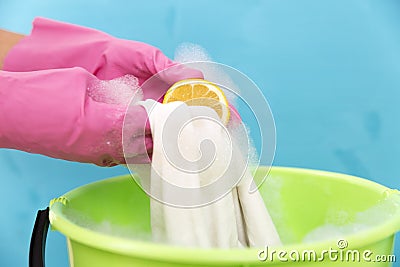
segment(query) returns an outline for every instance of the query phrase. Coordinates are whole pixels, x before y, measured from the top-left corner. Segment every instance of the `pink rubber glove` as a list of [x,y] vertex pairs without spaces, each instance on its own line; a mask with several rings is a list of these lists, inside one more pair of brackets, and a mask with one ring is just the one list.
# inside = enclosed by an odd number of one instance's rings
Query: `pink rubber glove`
[[[159,49],[144,43],[116,38],[102,32],[92,29],[42,18],[36,18],[33,23],[33,29],[30,35],[26,37],[11,50],[5,59],[3,70],[12,71],[30,71],[57,68],[82,67],[100,79],[108,80],[129,74],[136,76],[139,80],[140,85],[153,75],[176,64],[164,55]],[[202,72],[180,66],[160,77],[167,84],[154,83],[150,90],[148,85],[144,91],[144,99],[150,98],[158,100],[165,92],[169,86],[180,80],[188,78],[203,78]]]
[[[152,98],[158,100],[173,83],[186,78],[202,78],[202,72],[177,65],[160,52],[157,48],[138,42],[118,39],[96,30],[40,18],[34,20],[32,33],[11,49],[5,60],[3,69],[10,72],[2,72],[0,78],[0,93],[3,97],[0,101],[0,147],[12,148],[68,160],[83,162],[91,162],[101,166],[108,166],[124,163],[121,140],[122,124],[122,112],[126,107],[114,106],[94,101],[87,94],[86,89],[90,80],[97,78],[107,80],[130,74],[138,77],[140,85],[150,77],[160,71],[173,66],[172,70],[160,75],[160,79],[154,79],[143,88],[144,98]],[[132,130],[132,141],[129,145],[129,154],[133,156],[130,162],[147,162],[152,150],[152,142],[150,130],[146,124],[148,114],[139,106],[127,114]],[[11,73],[34,71],[47,70],[32,73]],[[49,70],[54,68],[72,68],[63,70]],[[25,118],[24,113],[34,110]],[[76,65],[87,70],[77,69]]]
[[[120,106],[97,102],[88,95],[87,89],[98,79],[83,68],[70,68],[29,72],[14,72],[0,71],[0,147],[15,149],[62,159],[87,163],[94,163],[100,166],[111,166],[125,162],[121,142],[122,126],[126,106]],[[149,146],[146,142],[151,142],[151,138],[143,138],[144,125],[147,119],[147,114],[141,106],[133,107],[130,120],[135,125],[132,129],[132,135],[138,137],[132,139],[131,149],[136,153],[137,161],[146,160]]]

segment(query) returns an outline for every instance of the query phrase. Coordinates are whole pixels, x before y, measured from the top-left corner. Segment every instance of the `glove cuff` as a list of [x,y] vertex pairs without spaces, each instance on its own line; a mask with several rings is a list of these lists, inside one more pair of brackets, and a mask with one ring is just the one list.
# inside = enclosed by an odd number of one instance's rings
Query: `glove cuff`
[[69,68],[78,66],[83,68],[93,74],[105,64],[105,58],[102,56],[109,46],[109,42],[115,38],[100,31],[84,27],[43,18],[34,18],[32,32],[24,38],[9,51],[4,61],[3,70],[16,72],[31,71],[59,68]]

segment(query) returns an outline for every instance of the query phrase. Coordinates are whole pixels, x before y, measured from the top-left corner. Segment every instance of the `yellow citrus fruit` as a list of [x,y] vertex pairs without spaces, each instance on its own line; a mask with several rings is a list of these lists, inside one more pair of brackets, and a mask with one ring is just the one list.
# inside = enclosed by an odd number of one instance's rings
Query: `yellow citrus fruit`
[[176,101],[180,101],[184,102],[188,105],[193,106],[207,106],[215,110],[218,115],[223,123],[227,124],[229,120],[230,116],[230,112],[227,99],[223,91],[215,84],[211,82],[201,79],[185,79],[187,80],[182,80],[176,83],[170,87],[164,97],[163,103],[168,103]]

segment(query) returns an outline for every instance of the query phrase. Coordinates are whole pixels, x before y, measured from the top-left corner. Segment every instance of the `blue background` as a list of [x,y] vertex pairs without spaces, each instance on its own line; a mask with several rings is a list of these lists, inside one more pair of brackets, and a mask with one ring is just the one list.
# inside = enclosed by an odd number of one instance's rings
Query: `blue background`
[[[24,33],[30,33],[32,19],[37,15],[96,28],[118,37],[143,41],[161,48],[167,56],[173,57],[174,49],[182,42],[197,43],[206,48],[216,61],[230,65],[251,77],[263,91],[269,102],[275,118],[277,130],[277,149],[274,165],[297,166],[348,173],[364,177],[393,188],[400,188],[398,165],[400,157],[400,104],[400,0],[366,0],[220,1],[121,1],[113,0],[81,1],[61,0],[22,1],[0,0],[0,27]],[[2,212],[0,223],[0,266],[26,266],[30,237],[36,210],[47,206],[49,200],[71,189],[93,181],[128,172],[121,167],[105,168],[62,161],[16,151],[0,149],[0,208]],[[50,232],[48,241],[47,254],[48,266],[66,267],[68,263],[65,240],[58,232]],[[399,244],[395,253],[400,257]]]

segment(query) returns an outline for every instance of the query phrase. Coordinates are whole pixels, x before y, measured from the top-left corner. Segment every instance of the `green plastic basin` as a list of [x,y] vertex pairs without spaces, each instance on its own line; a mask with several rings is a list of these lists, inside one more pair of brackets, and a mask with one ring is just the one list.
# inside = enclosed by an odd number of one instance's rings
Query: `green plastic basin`
[[[98,267],[159,266],[298,266],[391,266],[390,259],[386,257],[386,262],[377,262],[375,255],[389,255],[393,253],[394,236],[400,227],[400,214],[398,205],[392,216],[369,228],[343,237],[341,242],[345,242],[346,248],[339,248],[338,239],[334,238],[319,242],[303,243],[303,239],[310,231],[327,223],[327,218],[337,214],[345,214],[345,223],[351,223],[358,213],[366,210],[378,204],[387,196],[392,194],[399,195],[399,192],[367,180],[343,174],[304,169],[272,167],[267,179],[259,189],[262,195],[285,245],[281,247],[241,249],[200,249],[177,247],[150,242],[150,225],[149,198],[129,175],[107,179],[83,186],[69,192],[51,202],[49,218],[52,228],[64,234],[67,239],[70,263],[72,267],[94,266]],[[340,259],[340,255],[353,250],[359,251],[361,260],[347,256]],[[87,220],[103,225],[106,229],[100,230],[84,224]],[[325,250],[336,249],[338,258],[329,258]],[[130,230],[129,234],[117,230],[115,235],[106,226]],[[265,175],[268,168],[259,168],[257,175]],[[309,258],[305,251],[313,251],[318,258]],[[273,259],[264,257],[272,251],[276,251]],[[81,213],[83,223],[73,217]],[[366,250],[368,255],[366,260],[362,255]]]

